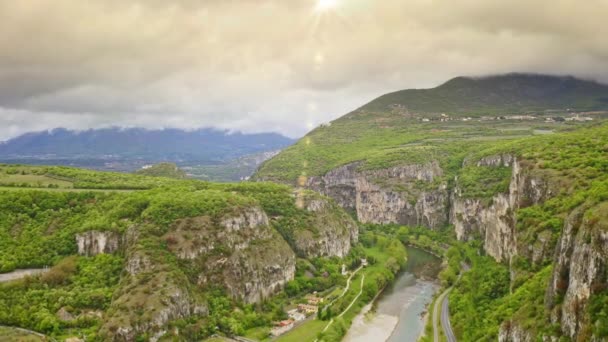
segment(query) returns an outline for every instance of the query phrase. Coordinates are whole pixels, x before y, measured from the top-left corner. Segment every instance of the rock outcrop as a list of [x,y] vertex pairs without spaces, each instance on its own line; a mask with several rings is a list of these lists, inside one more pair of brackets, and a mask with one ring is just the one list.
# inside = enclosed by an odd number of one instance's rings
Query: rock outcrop
[[296,195],[298,198],[296,202],[300,208],[312,213],[311,226],[304,229],[295,231],[293,241],[293,247],[295,251],[299,256],[308,258],[313,257],[344,257],[349,253],[351,246],[358,241],[358,227],[355,221],[349,216],[338,208],[335,203],[326,198],[313,194],[308,194],[300,192]]
[[[510,167],[512,171],[508,192],[495,194],[490,200],[478,198],[464,198],[457,182],[452,195],[450,214],[450,221],[454,226],[457,238],[461,240],[467,240],[476,236],[484,240],[484,248],[488,254],[498,261],[510,261],[513,256],[518,255],[520,249],[516,229],[516,213],[517,209],[540,203],[550,196],[551,192],[545,180],[540,175],[534,175],[521,166],[521,162],[511,155],[497,155],[483,158],[476,163],[476,167]],[[541,259],[547,253],[542,253],[542,247],[541,250],[524,251],[524,253],[537,253],[536,259]]]
[[552,309],[552,321],[561,325],[563,334],[571,338],[579,337],[584,328],[594,324],[586,315],[587,304],[591,296],[605,290],[608,285],[608,226],[604,223],[608,221],[608,203],[604,203],[591,208],[584,205],[574,210],[567,219],[555,253],[556,260],[550,285],[547,294],[547,306]]
[[[133,341],[141,334],[145,333],[151,336],[150,341],[156,341],[164,334],[166,325],[171,321],[188,317],[194,315],[203,315],[207,313],[207,307],[202,299],[195,294],[189,281],[183,271],[170,263],[170,255],[160,247],[161,241],[156,238],[147,238],[143,241],[139,239],[138,230],[142,227],[132,226],[126,234],[126,263],[127,275],[122,278],[120,288],[115,292],[109,313],[104,319],[104,323],[99,333],[105,340],[118,341]],[[151,244],[157,244],[157,248],[151,248]]]
[[78,248],[78,255],[93,256],[100,254],[107,254],[115,252],[119,249],[121,240],[120,234],[113,232],[103,231],[89,231],[76,235],[76,241]]
[[353,163],[335,169],[320,177],[311,177],[306,184],[308,188],[333,198],[337,203],[345,209],[356,213],[358,220],[364,223],[376,223],[380,224],[395,223],[436,228],[443,226],[448,223],[448,210],[449,196],[446,182],[442,181],[443,171],[436,161],[425,164],[404,165],[382,170],[358,171],[360,163]]
[[251,207],[234,214],[228,215],[221,219],[218,226],[210,217],[204,216],[179,220],[171,227],[170,231],[164,238],[170,250],[179,258],[197,264],[198,286],[204,286],[221,283],[233,297],[242,299],[248,303],[259,302],[280,290],[286,282],[293,279],[295,275],[295,254],[287,243],[269,224],[268,216],[259,208]]
[[498,342],[531,342],[535,340],[534,336],[528,331],[523,328],[517,324],[510,322],[506,322],[501,325],[498,336]]

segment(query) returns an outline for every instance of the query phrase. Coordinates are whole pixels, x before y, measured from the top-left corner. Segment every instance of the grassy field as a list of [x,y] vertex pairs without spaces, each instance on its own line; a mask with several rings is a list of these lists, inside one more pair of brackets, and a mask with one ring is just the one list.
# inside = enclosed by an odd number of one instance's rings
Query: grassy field
[[62,189],[68,189],[73,187],[73,183],[65,180],[55,179],[45,175],[21,174],[0,174],[0,185],[5,185],[28,187],[46,188],[50,186]]
[[309,321],[294,329],[288,333],[281,336],[274,341],[279,342],[295,342],[314,341],[316,338],[319,332],[321,332],[328,322],[314,319]]
[[18,330],[6,327],[0,327],[0,341],[7,342],[34,342],[45,341],[41,337]]

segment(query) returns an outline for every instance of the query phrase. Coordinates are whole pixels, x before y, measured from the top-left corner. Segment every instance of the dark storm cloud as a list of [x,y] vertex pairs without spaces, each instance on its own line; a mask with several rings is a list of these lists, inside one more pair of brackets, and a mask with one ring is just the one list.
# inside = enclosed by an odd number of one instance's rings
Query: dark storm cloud
[[209,1],[29,0],[0,2],[0,140],[27,131],[63,126],[76,129],[113,125],[128,126],[192,128],[208,126],[248,131],[279,131],[293,136],[301,134],[313,126],[336,117],[385,92],[404,88],[433,86],[453,76],[522,71],[569,74],[608,82],[608,46],[605,42],[608,0],[526,0],[496,1],[480,0],[338,0],[338,7],[325,13],[315,12],[316,0],[219,0]]

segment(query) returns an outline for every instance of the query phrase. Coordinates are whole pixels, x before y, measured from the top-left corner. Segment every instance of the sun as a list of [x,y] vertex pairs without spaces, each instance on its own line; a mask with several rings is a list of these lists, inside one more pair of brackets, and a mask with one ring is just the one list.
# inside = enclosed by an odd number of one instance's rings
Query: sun
[[335,9],[338,5],[339,0],[317,0],[317,4],[315,8],[315,11],[320,12],[326,12]]

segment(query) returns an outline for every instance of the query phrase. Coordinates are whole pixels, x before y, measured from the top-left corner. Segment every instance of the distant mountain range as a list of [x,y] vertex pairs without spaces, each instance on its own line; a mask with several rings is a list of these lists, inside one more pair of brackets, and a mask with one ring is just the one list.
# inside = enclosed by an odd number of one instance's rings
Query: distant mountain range
[[225,163],[244,156],[266,152],[279,150],[292,144],[294,140],[276,133],[244,134],[212,129],[199,129],[190,131],[175,129],[151,130],[139,128],[122,129],[118,128],[95,129],[79,131],[58,128],[52,130],[25,134],[10,140],[0,143],[0,162],[69,165],[108,170],[133,171],[147,164],[166,161],[184,165],[216,165]]

